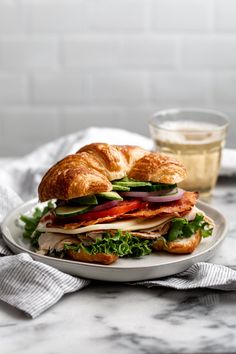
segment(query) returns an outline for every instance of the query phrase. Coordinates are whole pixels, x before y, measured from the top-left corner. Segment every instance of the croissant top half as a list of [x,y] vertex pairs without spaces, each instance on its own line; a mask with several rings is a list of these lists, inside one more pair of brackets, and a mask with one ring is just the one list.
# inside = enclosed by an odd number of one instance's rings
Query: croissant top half
[[161,154],[147,151],[137,146],[121,145],[111,145],[104,143],[94,143],[82,147],[77,153],[67,156],[49,169],[42,179],[38,191],[40,201],[46,201],[50,199],[59,199],[66,200],[74,198],[103,192],[112,191],[112,185],[110,181],[122,178],[126,176],[141,181],[148,181],[171,184],[178,183],[182,181],[186,176],[186,171],[182,164],[174,159]]

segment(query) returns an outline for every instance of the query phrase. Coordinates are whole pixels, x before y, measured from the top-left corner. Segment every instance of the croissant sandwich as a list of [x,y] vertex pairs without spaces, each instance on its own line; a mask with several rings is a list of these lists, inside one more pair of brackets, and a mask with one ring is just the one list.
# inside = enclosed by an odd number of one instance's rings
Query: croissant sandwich
[[202,238],[212,235],[213,221],[195,206],[198,196],[197,192],[188,192],[178,188],[177,184],[186,177],[186,170],[177,160],[157,153],[147,151],[137,146],[119,145],[111,145],[104,143],[93,143],[80,149],[77,153],[67,156],[49,169],[42,179],[38,189],[39,201],[49,203],[43,210],[36,209],[29,225],[29,218],[22,216],[22,220],[25,224],[25,236],[29,237],[34,248],[41,254],[70,259],[78,261],[106,264],[110,264],[123,257],[139,257],[162,251],[177,254],[192,253],[199,244]]

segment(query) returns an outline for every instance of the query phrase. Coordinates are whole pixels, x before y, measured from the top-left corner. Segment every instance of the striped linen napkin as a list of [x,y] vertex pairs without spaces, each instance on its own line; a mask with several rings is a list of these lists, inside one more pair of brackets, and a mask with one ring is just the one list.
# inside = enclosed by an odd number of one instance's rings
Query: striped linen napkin
[[71,276],[49,266],[32,260],[32,259],[27,253],[21,253],[21,254],[2,257],[0,260],[0,277],[1,281],[0,290],[0,299],[13,306],[23,311],[33,318],[35,318],[58,301],[64,294],[76,291],[83,288],[89,284],[89,280],[82,279]]
[[[45,264],[35,261],[27,253],[22,253],[17,255],[10,255],[0,258],[0,299],[24,312],[29,316],[33,318],[38,316],[57,302],[64,294],[77,291],[89,285],[91,281],[73,276],[64,273]],[[185,271],[175,275],[159,279],[128,283],[130,285],[138,285],[148,287],[165,287],[180,290],[184,290],[200,288],[205,288],[218,290],[231,291],[236,290],[236,271],[224,266],[201,262],[193,265]],[[0,253],[3,254],[4,250],[0,245]]]
[[[36,196],[37,186],[43,174],[53,163],[69,153],[74,152],[81,146],[96,140],[97,135],[100,141],[105,141],[109,143],[134,144],[148,148],[152,148],[150,140],[142,136],[117,129],[103,128],[91,128],[85,131],[70,135],[42,147],[23,158],[15,160],[0,168],[0,222],[9,211],[19,205],[25,200]],[[69,275],[42,263],[35,261],[26,253],[15,255],[8,249],[0,235],[0,299],[13,306],[25,312],[28,316],[35,318],[58,301],[64,294],[77,291],[89,285],[90,281]],[[129,285],[140,285],[148,287],[161,286],[178,289],[208,288],[222,290],[236,290],[236,271],[223,266],[204,263],[197,263],[185,271],[174,276],[154,280],[129,283]]]
[[[57,302],[64,294],[81,289],[89,284],[89,280],[81,279],[71,276],[49,266],[35,261],[26,253],[22,253],[17,255],[13,255],[4,242],[0,234],[0,300],[4,301],[9,304],[23,311],[30,316],[34,318]],[[9,211],[19,205],[23,202],[19,196],[9,187],[0,185],[0,222]]]

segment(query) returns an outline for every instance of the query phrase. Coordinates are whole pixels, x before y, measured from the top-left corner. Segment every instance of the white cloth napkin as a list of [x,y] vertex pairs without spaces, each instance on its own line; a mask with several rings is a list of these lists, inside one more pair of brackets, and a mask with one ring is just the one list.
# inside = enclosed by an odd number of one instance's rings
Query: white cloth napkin
[[[152,149],[153,145],[151,140],[143,136],[118,129],[106,128],[90,128],[67,136],[45,145],[26,156],[1,165],[0,172],[0,223],[9,211],[26,200],[37,196],[37,186],[42,176],[51,165],[66,155],[77,151],[81,146],[93,142],[106,142],[116,144],[129,144],[138,145],[146,149]],[[11,251],[7,248],[0,235],[0,281],[0,299],[21,310],[33,318],[37,316],[54,304],[66,293],[76,291],[88,285],[90,281],[69,275],[42,263],[34,261],[27,253],[12,255]],[[132,283],[136,285],[171,287],[175,289],[190,289],[200,287],[228,290],[236,290],[236,271],[223,266],[204,263],[197,263],[184,272],[171,277],[149,281]]]
[[222,159],[220,172],[220,176],[235,177],[236,175],[236,149],[225,149],[223,150]]

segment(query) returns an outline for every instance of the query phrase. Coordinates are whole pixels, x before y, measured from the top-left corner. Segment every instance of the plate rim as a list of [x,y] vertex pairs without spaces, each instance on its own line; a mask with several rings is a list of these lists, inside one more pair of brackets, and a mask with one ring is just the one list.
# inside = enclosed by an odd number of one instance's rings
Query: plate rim
[[[209,208],[218,213],[224,221],[224,225],[223,232],[215,242],[209,249],[202,250],[199,254],[192,254],[182,255],[181,259],[174,259],[175,255],[173,255],[173,261],[160,263],[151,265],[145,265],[125,267],[118,267],[114,264],[110,265],[106,265],[91,263],[82,262],[71,260],[56,258],[44,255],[38,254],[31,250],[27,249],[13,241],[9,239],[5,231],[14,214],[18,212],[20,215],[20,210],[29,207],[33,208],[40,204],[37,198],[35,198],[30,200],[19,205],[8,213],[3,220],[0,228],[3,238],[7,245],[10,244],[15,248],[21,249],[21,253],[25,252],[35,257],[57,263],[58,261],[62,264],[77,265],[81,265],[85,267],[97,269],[106,269],[118,271],[127,270],[150,269],[154,267],[171,265],[172,266],[186,261],[190,261],[195,262],[195,258],[201,257],[203,255],[218,247],[222,242],[225,238],[228,231],[228,222],[225,216],[216,208],[200,200],[197,203],[200,207]],[[15,252],[12,253],[16,254]]]

